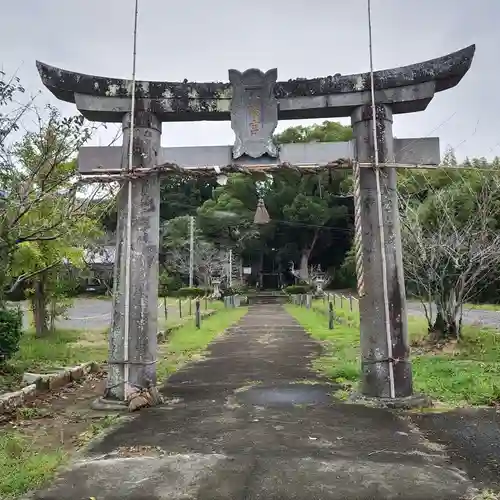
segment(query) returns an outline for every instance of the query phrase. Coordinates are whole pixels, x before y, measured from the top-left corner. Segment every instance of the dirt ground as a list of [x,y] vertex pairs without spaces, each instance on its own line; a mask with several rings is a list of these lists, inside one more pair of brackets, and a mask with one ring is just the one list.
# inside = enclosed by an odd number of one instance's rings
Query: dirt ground
[[115,419],[115,415],[90,410],[90,402],[102,394],[104,389],[104,372],[90,374],[84,381],[77,383],[73,383],[61,390],[46,394],[18,409],[16,413],[7,415],[0,415],[0,431],[16,431],[29,438],[33,444],[42,454],[44,450],[51,451],[58,448],[71,455],[82,447],[105,427],[109,426]]

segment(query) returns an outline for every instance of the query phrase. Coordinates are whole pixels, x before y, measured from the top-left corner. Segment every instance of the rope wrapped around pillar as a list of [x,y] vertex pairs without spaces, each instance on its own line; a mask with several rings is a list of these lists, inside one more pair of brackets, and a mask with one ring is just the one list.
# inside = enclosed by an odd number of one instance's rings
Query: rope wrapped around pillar
[[353,165],[354,196],[355,233],[354,241],[355,253],[355,258],[358,296],[360,297],[364,296],[364,276],[363,259],[362,236],[361,213],[360,175],[360,166],[356,161]]

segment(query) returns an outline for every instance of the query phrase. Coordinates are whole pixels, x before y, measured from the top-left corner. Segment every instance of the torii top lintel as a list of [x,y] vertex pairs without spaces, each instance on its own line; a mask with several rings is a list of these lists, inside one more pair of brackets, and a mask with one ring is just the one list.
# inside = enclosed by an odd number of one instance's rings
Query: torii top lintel
[[[475,51],[475,44],[439,58],[402,67],[374,72],[376,102],[391,105],[393,113],[407,113],[425,109],[436,92],[442,91],[456,86],[470,68]],[[355,107],[371,102],[370,73],[361,73],[350,75],[337,75],[311,79],[300,78],[287,81],[273,82],[272,92],[278,103],[278,119],[328,118],[349,116]],[[210,120],[215,121],[231,119],[231,101],[233,97],[233,87],[231,83],[210,82],[168,82],[138,81],[136,85],[137,109],[147,110],[155,113],[161,121],[193,121]],[[76,104],[81,113],[90,120],[113,122],[121,121],[124,113],[130,111],[131,80],[101,77],[66,71],[37,61],[37,66],[44,85],[59,99]]]

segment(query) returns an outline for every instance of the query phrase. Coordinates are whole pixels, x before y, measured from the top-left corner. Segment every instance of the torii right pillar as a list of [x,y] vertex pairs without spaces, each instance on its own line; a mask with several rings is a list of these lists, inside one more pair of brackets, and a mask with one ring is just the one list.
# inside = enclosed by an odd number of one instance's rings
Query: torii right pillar
[[[363,292],[360,296],[360,316],[362,371],[362,394],[369,397],[391,398],[391,375],[393,379],[395,398],[412,396],[412,375],[409,353],[406,301],[396,185],[397,173],[395,168],[380,168],[380,188],[382,212],[380,219],[375,168],[359,168],[359,197],[361,238],[362,252],[362,268]],[[355,141],[356,157],[360,163],[372,163],[374,158],[373,110],[371,105],[364,105],[355,109],[351,116]],[[391,107],[380,103],[375,108],[379,163],[394,162],[394,156]],[[383,288],[383,260],[384,254],[387,289]],[[383,221],[383,242],[381,242],[380,220]],[[388,300],[388,319],[384,301]],[[387,332],[389,325],[391,349]]]

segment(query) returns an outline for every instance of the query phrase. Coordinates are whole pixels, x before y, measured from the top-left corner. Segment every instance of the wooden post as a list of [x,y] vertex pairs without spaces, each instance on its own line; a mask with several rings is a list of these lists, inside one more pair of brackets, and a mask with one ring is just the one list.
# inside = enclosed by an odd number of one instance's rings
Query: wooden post
[[190,296],[188,300],[189,305],[188,314],[190,317],[192,314],[192,299]]
[[208,309],[208,296],[205,296],[205,311],[209,310]]
[[353,309],[353,300],[351,295],[350,294],[349,299],[350,310],[352,313]]
[[195,316],[196,328],[198,328],[198,330],[201,326],[201,317],[200,304],[200,300],[201,299],[197,298],[195,304]]
[[328,310],[329,328],[330,330],[334,329],[334,311],[332,302],[329,302],[328,305]]
[[178,302],[179,310],[179,316],[182,320],[182,301],[180,297]]

